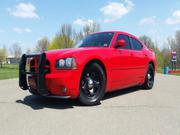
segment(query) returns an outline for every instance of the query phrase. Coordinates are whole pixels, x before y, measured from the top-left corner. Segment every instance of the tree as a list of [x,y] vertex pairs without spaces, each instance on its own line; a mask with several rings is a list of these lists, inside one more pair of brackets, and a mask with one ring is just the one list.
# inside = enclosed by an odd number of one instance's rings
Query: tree
[[166,46],[164,46],[161,52],[162,53],[163,61],[163,65],[165,66],[169,66],[170,64],[170,49]]
[[60,30],[53,39],[49,47],[47,48],[50,50],[57,49],[70,48],[74,46],[74,44],[81,40],[88,35],[92,33],[96,32],[100,30],[100,25],[95,22],[91,22],[93,23],[90,23],[84,26],[81,31],[77,32],[75,32],[75,31],[72,27],[72,25],[68,24],[63,24],[60,28]]
[[48,50],[49,44],[50,44],[48,38],[46,37],[44,37],[39,40],[38,41],[36,48],[36,52],[38,52],[42,53]]
[[138,38],[149,48],[154,50],[156,48],[155,45],[155,44],[151,38],[145,35],[141,36]]
[[29,54],[27,55],[31,54],[31,49],[28,48],[26,51],[26,54]]
[[88,24],[84,26],[82,30],[78,33],[76,35],[76,42],[80,41],[81,40],[85,37],[89,35],[90,34],[100,31],[100,24],[99,24],[94,21],[93,22]]
[[176,32],[174,37],[169,37],[168,39],[168,43],[170,47],[171,51],[176,51],[177,53],[177,66],[180,67],[180,30],[176,31]]
[[167,40],[171,50],[175,50],[177,48],[176,43],[176,39],[171,37],[170,36]]
[[13,43],[10,49],[10,52],[12,55],[13,56],[16,58],[20,58],[22,54],[22,50],[18,43],[14,43],[14,45]]
[[75,42],[77,43],[82,40],[85,36],[85,35],[81,30],[80,32],[76,34],[76,41]]
[[83,32],[84,36],[86,36],[90,34],[95,32],[100,31],[100,25],[93,21],[92,23],[88,24],[83,27]]
[[162,54],[160,50],[157,46],[157,43],[154,42],[151,37],[149,37],[145,35],[141,36],[139,38],[148,48],[153,50],[155,53],[157,62],[157,66],[161,68],[164,66],[164,59]]
[[159,68],[163,68],[164,66],[164,62],[163,64],[164,60],[163,55],[162,54],[158,47],[156,47],[154,51],[155,53],[157,64],[158,69]]
[[4,48],[2,49],[0,49],[0,65],[1,69],[4,61],[5,63],[6,57],[6,49]]
[[74,37],[75,33],[71,25],[69,24],[63,24],[60,28],[60,30],[56,35],[52,41],[48,49],[50,50],[54,49],[58,49],[69,48],[73,47],[74,43],[74,39],[75,39]]

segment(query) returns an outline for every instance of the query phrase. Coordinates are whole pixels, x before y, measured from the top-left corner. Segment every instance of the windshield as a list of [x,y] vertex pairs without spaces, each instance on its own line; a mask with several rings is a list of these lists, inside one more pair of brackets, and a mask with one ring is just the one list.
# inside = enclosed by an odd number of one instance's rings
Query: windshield
[[79,42],[76,46],[76,48],[85,47],[109,47],[110,44],[114,34],[113,32],[106,32],[102,33],[98,33],[90,35],[85,38]]

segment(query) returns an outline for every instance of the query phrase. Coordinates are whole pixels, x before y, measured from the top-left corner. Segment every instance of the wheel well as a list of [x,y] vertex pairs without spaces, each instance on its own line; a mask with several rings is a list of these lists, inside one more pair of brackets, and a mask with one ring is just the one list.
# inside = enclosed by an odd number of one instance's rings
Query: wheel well
[[101,61],[97,59],[92,59],[94,60],[90,60],[85,66],[84,69],[88,66],[93,63],[96,63],[100,65],[104,72],[107,79],[106,67],[105,69],[105,67],[102,61]]
[[155,66],[153,62],[151,61],[148,63],[151,64],[155,70]]

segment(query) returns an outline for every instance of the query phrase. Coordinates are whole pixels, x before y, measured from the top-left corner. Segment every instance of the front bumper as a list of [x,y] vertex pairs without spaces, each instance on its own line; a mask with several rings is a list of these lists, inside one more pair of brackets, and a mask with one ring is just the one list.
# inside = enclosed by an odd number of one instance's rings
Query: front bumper
[[[43,54],[28,55],[24,54],[21,59],[19,66],[19,85],[21,89],[25,90],[29,89],[29,87],[27,81],[27,75],[32,75],[36,76],[37,80],[37,91],[40,95],[45,96],[49,95],[49,93],[46,87],[45,80],[45,76],[46,72],[45,69],[46,61],[46,57],[45,53],[41,53]],[[27,72],[26,69],[27,58],[33,58],[36,57],[39,59],[38,66],[38,71],[36,72]]]
[[[78,95],[79,84],[80,78],[80,74],[79,70],[64,70],[52,71],[51,73],[47,73],[46,68],[46,55],[44,52],[43,54],[29,55],[24,54],[21,59],[19,66],[19,85],[21,89],[26,90],[31,89],[31,91],[34,91],[38,93],[39,95],[47,97],[64,98],[76,98]],[[36,58],[38,59],[37,72],[34,72],[26,71],[26,67],[27,59],[29,58]],[[35,90],[34,88],[33,90],[29,82],[29,78],[35,78],[36,86]]]

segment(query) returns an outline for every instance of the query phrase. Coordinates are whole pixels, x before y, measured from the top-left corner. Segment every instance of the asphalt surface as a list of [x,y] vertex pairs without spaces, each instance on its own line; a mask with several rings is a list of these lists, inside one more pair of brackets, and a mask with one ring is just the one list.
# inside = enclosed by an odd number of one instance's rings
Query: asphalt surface
[[156,82],[153,90],[148,91],[135,88],[126,89],[106,95],[104,99],[101,103],[101,105],[90,107],[86,107],[82,106],[75,100],[46,99],[32,96],[26,91],[21,91],[18,87],[18,79],[0,81],[0,135],[76,135],[180,135],[180,77],[174,76],[166,76],[157,74],[156,78]]

